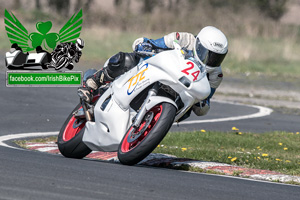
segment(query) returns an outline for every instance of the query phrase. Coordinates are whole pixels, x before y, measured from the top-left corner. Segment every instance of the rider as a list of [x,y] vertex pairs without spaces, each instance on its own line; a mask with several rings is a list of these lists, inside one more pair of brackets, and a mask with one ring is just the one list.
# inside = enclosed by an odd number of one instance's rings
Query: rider
[[[208,113],[210,106],[210,99],[213,95],[223,79],[221,64],[227,54],[228,48],[228,44],[226,36],[218,29],[212,26],[208,26],[203,28],[196,37],[193,34],[184,32],[174,32],[156,40],[145,38],[139,38],[133,42],[133,49],[136,51],[150,51],[156,49],[166,50],[174,48],[173,41],[177,40],[179,44],[186,51],[186,57],[192,57],[206,67],[207,71],[207,74],[211,88],[211,93],[208,98],[194,105],[190,110],[180,121],[189,117],[192,109],[196,115],[201,116]],[[83,87],[78,88],[78,94],[85,102],[90,102],[93,96],[93,91],[97,90],[101,86],[112,81],[117,77],[124,73],[139,63],[140,57],[135,52],[129,53],[119,52],[119,53],[111,57],[102,69],[98,70],[84,81]]]
[[[70,70],[72,70],[74,67],[73,62],[73,58],[75,62],[78,63],[80,58],[82,54],[82,52],[81,52],[84,47],[84,42],[81,38],[77,38],[75,45],[73,42],[65,43],[61,43],[58,45],[57,46],[51,54],[52,58],[52,60],[48,66],[49,67],[55,68],[55,70],[59,70],[64,67],[65,67]],[[65,60],[69,61],[68,65],[66,67],[65,64]],[[60,61],[62,62],[57,62]],[[70,54],[70,58],[69,56]]]
[[16,50],[21,50],[19,51],[23,52],[21,48],[19,47],[17,43],[13,43],[11,46],[11,48],[10,52],[12,52]]

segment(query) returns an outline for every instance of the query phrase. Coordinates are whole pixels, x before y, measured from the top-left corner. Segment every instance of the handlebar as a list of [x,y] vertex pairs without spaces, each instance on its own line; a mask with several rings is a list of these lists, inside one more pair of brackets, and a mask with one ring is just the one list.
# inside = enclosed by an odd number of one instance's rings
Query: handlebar
[[137,54],[141,56],[153,56],[157,54],[157,53],[152,52],[140,51],[136,51],[136,55]]

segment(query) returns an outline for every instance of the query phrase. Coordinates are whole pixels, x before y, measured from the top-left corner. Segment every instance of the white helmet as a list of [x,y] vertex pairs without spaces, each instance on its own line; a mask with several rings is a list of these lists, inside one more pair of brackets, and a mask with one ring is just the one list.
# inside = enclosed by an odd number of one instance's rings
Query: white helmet
[[223,32],[216,28],[212,26],[208,26],[206,27],[205,27],[200,31],[196,37],[195,47],[194,48],[194,52],[195,58],[199,60],[201,64],[206,65],[210,67],[216,67],[220,66],[226,55],[228,51],[228,44],[227,39]]
[[80,51],[84,48],[84,43],[83,39],[79,38],[76,40],[76,45],[75,43],[76,48]]

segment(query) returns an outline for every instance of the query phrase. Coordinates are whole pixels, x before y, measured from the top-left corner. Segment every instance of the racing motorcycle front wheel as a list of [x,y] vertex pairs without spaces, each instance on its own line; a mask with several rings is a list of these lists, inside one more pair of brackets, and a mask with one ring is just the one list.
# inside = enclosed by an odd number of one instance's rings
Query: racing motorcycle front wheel
[[73,112],[81,108],[81,104],[78,104],[68,117],[66,121],[64,123],[59,133],[57,142],[59,150],[63,156],[71,158],[76,158],[80,159],[84,157],[90,153],[92,151],[83,143],[82,139],[85,127],[86,120],[85,118],[81,118],[77,119],[74,117]]
[[139,127],[135,127],[131,126],[126,133],[123,138],[119,146],[118,151],[118,158],[121,163],[127,165],[133,165],[139,162],[149,155],[153,151],[166,135],[173,123],[175,117],[176,111],[175,106],[169,103],[163,103],[156,105],[145,114],[144,118]]

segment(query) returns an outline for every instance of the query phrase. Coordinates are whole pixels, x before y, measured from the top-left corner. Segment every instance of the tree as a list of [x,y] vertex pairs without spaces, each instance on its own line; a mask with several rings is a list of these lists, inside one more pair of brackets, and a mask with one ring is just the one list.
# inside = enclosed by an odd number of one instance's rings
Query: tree
[[48,4],[50,8],[56,9],[59,14],[67,16],[68,14],[69,9],[70,5],[70,0],[48,0]]
[[279,20],[283,15],[286,11],[286,4],[287,0],[256,0],[256,4],[260,9],[263,12],[273,19],[275,20]]
[[16,9],[19,9],[21,7],[21,3],[20,0],[15,0],[14,3],[13,7]]
[[39,10],[41,9],[40,0],[35,0],[36,4],[36,9]]
[[157,0],[143,0],[143,11],[146,13],[151,13],[153,10],[156,4],[158,3]]

